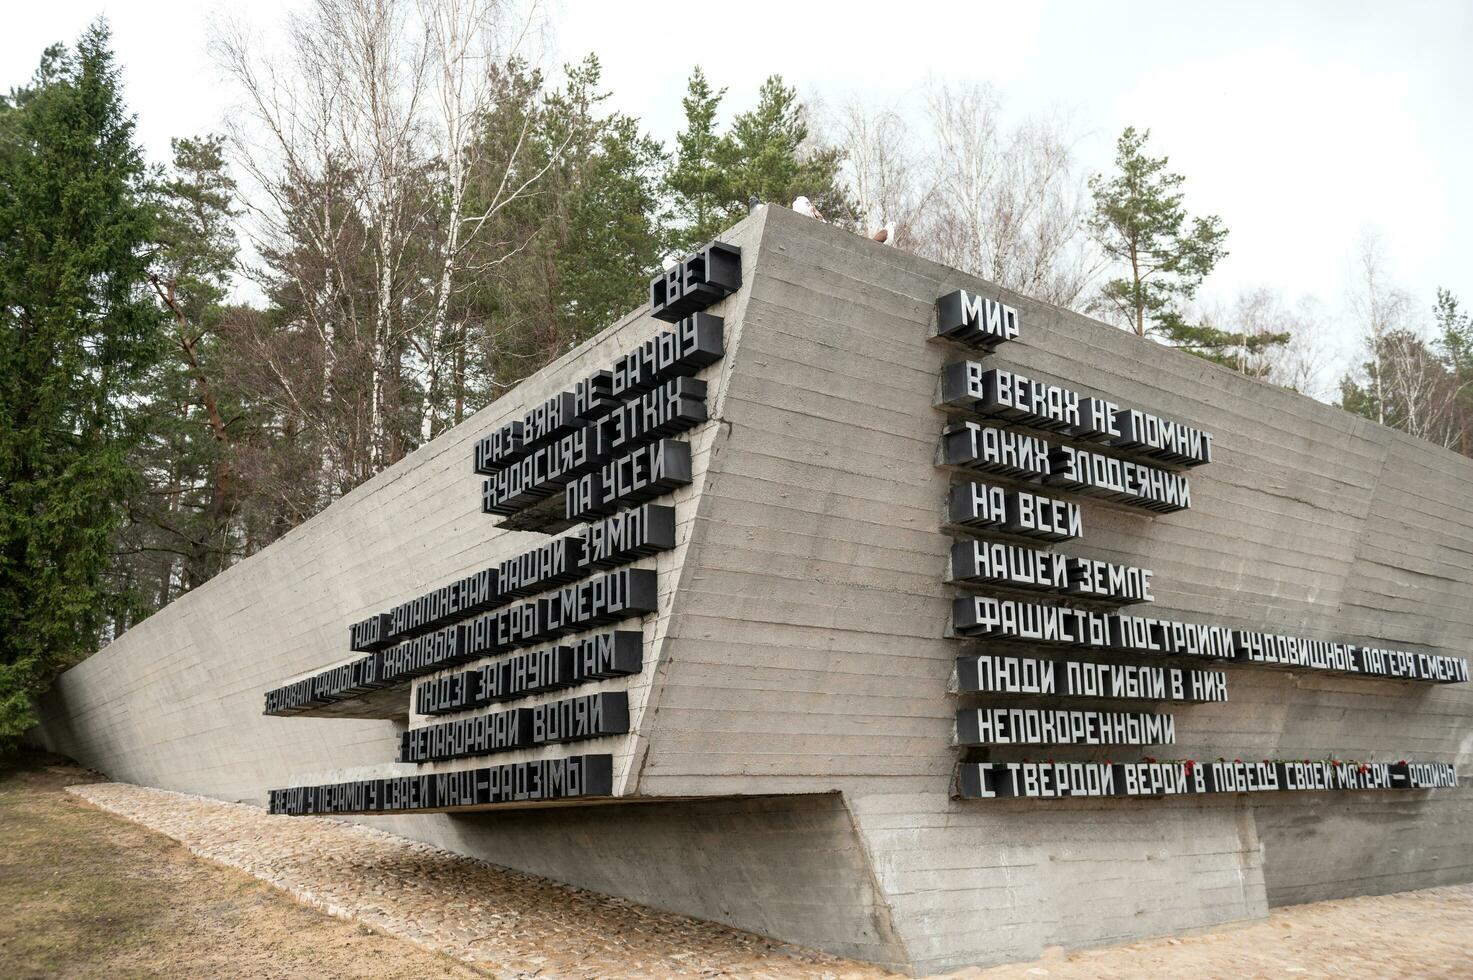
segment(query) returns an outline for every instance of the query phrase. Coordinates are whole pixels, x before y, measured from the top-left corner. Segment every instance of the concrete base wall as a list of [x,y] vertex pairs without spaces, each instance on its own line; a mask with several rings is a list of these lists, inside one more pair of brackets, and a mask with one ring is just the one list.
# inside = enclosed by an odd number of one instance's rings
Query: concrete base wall
[[1254,806],[1253,815],[1263,847],[1266,894],[1270,907],[1370,895],[1473,881],[1473,790],[1465,785],[1457,789],[1411,797],[1365,794],[1349,806],[1333,806],[1334,798],[1324,793]]
[[[646,802],[371,821],[390,830],[601,891],[920,972],[1027,958],[1049,947],[1110,943],[1262,917],[1271,905],[1473,880],[1473,790],[1349,793],[1105,801],[965,801],[952,798],[952,724],[960,700],[946,688],[961,642],[944,636],[953,589],[943,583],[950,538],[938,528],[950,475],[932,465],[944,416],[932,407],[942,364],[963,355],[926,341],[935,298],[957,287],[999,295],[993,286],[772,207],[723,236],[743,248],[744,287],[717,311],[727,318],[727,357],[710,371],[712,421],[690,435],[698,481],[676,497],[679,549],[659,557],[661,611],[646,623],[648,666],[629,686],[635,730],[613,742],[617,793]],[[1155,615],[1467,657],[1473,634],[1473,461],[1068,312],[1003,293],[1022,315],[1022,333],[992,363],[1213,431],[1215,462],[1191,472],[1193,509],[1161,517],[1083,499],[1084,536],[1061,551],[1154,569]],[[121,780],[257,802],[268,788],[335,771],[385,767],[398,728],[394,722],[261,717],[261,692],[296,675],[344,660],[347,623],[541,541],[538,535],[500,531],[480,513],[469,462],[474,439],[664,326],[632,315],[477,416],[381,474],[284,539],[162,611],[62,678],[42,707],[46,743]],[[1473,694],[1468,685],[1439,686],[1229,666],[1227,703],[1174,706],[1178,744],[1114,757],[1427,759],[1473,766]],[[1109,751],[1043,748],[989,758],[1104,759]]]
[[365,820],[390,832],[427,841],[493,862],[608,894],[902,969],[909,965],[848,808],[838,793],[795,796],[700,800],[453,815],[440,818],[412,817]]

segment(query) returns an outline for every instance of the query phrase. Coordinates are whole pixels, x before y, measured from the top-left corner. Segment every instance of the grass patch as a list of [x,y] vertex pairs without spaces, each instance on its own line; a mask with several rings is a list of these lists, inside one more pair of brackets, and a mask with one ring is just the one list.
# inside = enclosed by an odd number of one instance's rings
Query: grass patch
[[120,953],[135,953],[147,942],[150,922],[158,919],[168,896],[137,874],[137,857],[117,848],[116,820],[96,810],[70,803],[60,792],[65,785],[88,781],[87,774],[44,757],[24,756],[0,771],[0,908],[7,910],[0,920],[0,959],[20,975],[86,972]]
[[0,763],[0,925],[0,978],[81,977],[277,976],[303,971],[322,976],[411,977],[470,977],[480,975],[457,962],[365,928],[320,914],[248,875],[195,858],[173,840],[95,808],[64,792],[64,787],[102,778],[54,757],[25,752]]

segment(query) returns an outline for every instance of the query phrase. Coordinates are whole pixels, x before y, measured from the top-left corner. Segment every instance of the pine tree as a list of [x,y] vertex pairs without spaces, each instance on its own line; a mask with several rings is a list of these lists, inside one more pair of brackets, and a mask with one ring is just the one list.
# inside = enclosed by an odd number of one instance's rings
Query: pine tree
[[235,186],[226,169],[220,137],[173,140],[173,169],[155,188],[158,212],[157,259],[149,282],[168,320],[167,351],[139,393],[146,428],[131,460],[146,486],[130,503],[114,573],[120,589],[129,589],[138,599],[136,612],[148,612],[210,579],[240,555],[242,549],[232,519],[239,490],[233,446],[248,416],[235,401],[222,364],[218,330],[226,312],[224,302],[238,247],[233,227]]
[[1166,340],[1170,345],[1252,377],[1265,377],[1273,368],[1265,356],[1271,349],[1288,344],[1293,334],[1288,331],[1252,332],[1223,329],[1205,321],[1192,323],[1174,311],[1167,311],[1158,315],[1154,331]]
[[104,577],[123,506],[137,482],[127,458],[136,436],[130,396],[160,352],[160,314],[146,292],[153,227],[144,166],[124,104],[105,26],[99,22],[84,32],[73,52],[59,46],[47,50],[31,85],[0,100],[0,369],[0,750],[9,745],[30,722],[29,698],[57,669],[91,652],[106,614],[118,599]]
[[1184,176],[1167,171],[1168,157],[1150,158],[1144,151],[1150,132],[1127,127],[1117,141],[1116,175],[1095,175],[1089,182],[1095,203],[1090,231],[1109,258],[1125,266],[1125,274],[1108,282],[1102,291],[1101,304],[1126,318],[1139,338],[1153,331],[1171,344],[1205,352],[1231,345],[1231,335],[1185,323],[1179,306],[1193,297],[1204,278],[1227,253],[1222,245],[1228,233],[1216,215],[1188,220],[1182,201]]
[[649,278],[657,271],[663,250],[663,212],[659,197],[659,173],[664,156],[661,144],[640,132],[637,119],[615,115],[602,123],[600,139],[568,201],[568,229],[557,255],[559,305],[563,316],[580,327],[581,336],[589,336],[618,319],[646,298]]
[[674,204],[676,227],[670,238],[677,253],[698,247],[747,213],[751,199],[786,206],[799,196],[807,196],[829,220],[851,221],[856,210],[838,175],[844,158],[840,149],[812,144],[805,108],[793,90],[777,75],[769,76],[759,91],[758,103],[752,110],[736,115],[728,132],[717,134],[716,118],[725,90],[713,91],[699,66],[692,73],[684,103],[686,126],[678,135],[675,159],[665,180]]
[[677,135],[675,158],[665,180],[674,202],[675,217],[679,225],[672,243],[679,253],[703,244],[730,222],[734,198],[731,169],[733,164],[730,142],[717,134],[716,117],[726,90],[713,91],[702,69],[698,66],[693,69],[683,103],[686,127]]
[[807,196],[820,211],[832,220],[850,217],[854,209],[839,181],[839,170],[843,160],[843,152],[835,148],[810,146],[810,133],[804,108],[794,89],[785,85],[780,75],[772,75],[762,84],[756,108],[735,118],[728,136],[728,155],[733,162],[733,208],[742,213],[749,198],[787,205],[799,196]]
[[[513,255],[487,265],[487,273],[463,293],[465,321],[473,325],[466,349],[473,353],[450,387],[473,409],[639,305],[666,249],[664,206],[660,196],[664,152],[660,144],[641,132],[637,119],[601,109],[609,94],[601,89],[601,66],[592,55],[579,64],[566,67],[567,84],[544,94],[541,74],[514,65],[497,83],[507,95],[496,100],[497,108],[483,120],[477,137],[488,145],[479,156],[491,160],[504,159],[507,146],[520,145],[527,168],[546,169],[535,193],[498,210],[484,240],[512,245]],[[471,214],[484,210],[498,176],[494,171],[471,180],[466,204]]]

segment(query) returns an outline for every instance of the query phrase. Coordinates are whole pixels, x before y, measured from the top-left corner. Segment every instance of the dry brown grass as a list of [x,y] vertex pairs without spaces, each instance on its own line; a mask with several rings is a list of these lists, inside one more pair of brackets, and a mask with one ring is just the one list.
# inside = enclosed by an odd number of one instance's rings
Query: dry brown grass
[[472,977],[484,975],[448,958],[307,908],[253,877],[195,858],[174,841],[92,807],[63,791],[64,786],[101,778],[57,759],[31,754],[0,763],[0,977],[177,977],[181,976]]

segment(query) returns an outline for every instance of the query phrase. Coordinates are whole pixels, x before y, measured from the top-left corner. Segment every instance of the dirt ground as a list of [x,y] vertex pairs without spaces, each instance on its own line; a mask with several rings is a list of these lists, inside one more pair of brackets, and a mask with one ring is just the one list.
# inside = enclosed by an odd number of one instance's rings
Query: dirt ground
[[0,770],[0,977],[179,977],[183,976],[476,977],[484,975],[451,959],[305,907],[254,877],[198,859],[172,840],[94,808],[63,792],[63,786],[100,778],[72,767],[32,757]]
[[[885,971],[724,927],[607,898],[337,821],[270,817],[255,808],[112,783],[55,760],[32,757],[0,770],[0,979],[41,976],[420,977],[624,977],[875,978]],[[1034,962],[948,973],[951,980],[1095,980],[1135,978],[1473,978],[1473,884],[1276,909],[1266,922],[1097,950],[1055,951]],[[333,918],[236,867],[274,878],[305,901],[355,916],[369,925]],[[62,790],[80,782],[97,807]]]

